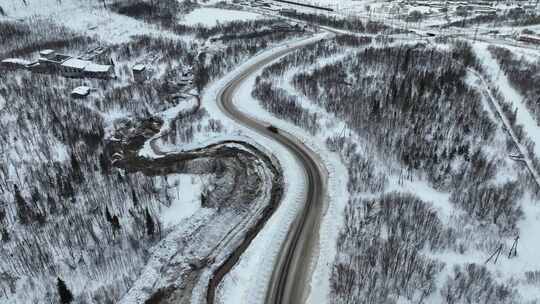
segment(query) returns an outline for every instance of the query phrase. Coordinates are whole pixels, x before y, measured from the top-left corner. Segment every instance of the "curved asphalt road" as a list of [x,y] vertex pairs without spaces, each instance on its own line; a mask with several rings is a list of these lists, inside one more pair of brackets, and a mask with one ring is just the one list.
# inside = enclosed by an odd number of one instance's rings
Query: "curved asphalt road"
[[282,245],[279,258],[272,275],[265,302],[267,304],[299,304],[304,302],[308,292],[308,283],[311,276],[311,266],[318,241],[319,224],[321,219],[324,207],[324,198],[326,191],[326,172],[317,155],[292,135],[282,130],[276,133],[268,130],[269,124],[255,119],[242,112],[234,106],[233,99],[234,95],[246,79],[271,62],[295,50],[318,41],[312,39],[303,43],[288,47],[258,61],[253,64],[226,85],[218,96],[218,104],[221,110],[228,116],[239,123],[265,136],[273,139],[288,149],[304,167],[307,184],[307,194],[304,209],[296,218],[289,229],[286,241]]

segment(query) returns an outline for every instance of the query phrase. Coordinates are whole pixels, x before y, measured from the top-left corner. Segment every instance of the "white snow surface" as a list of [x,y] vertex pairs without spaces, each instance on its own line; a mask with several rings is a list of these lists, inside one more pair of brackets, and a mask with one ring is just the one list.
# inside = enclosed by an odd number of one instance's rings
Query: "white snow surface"
[[124,15],[118,14],[103,8],[103,4],[99,1],[71,0],[64,0],[60,1],[54,0],[27,0],[28,6],[24,5],[23,1],[7,0],[0,0],[0,7],[2,7],[7,15],[7,17],[0,17],[0,20],[5,19],[42,18],[47,19],[51,19],[54,23],[62,25],[76,32],[82,32],[89,36],[96,36],[101,40],[112,44],[126,42],[130,40],[132,36],[145,34],[160,37],[175,38],[179,38],[179,36],[171,32],[161,29],[156,26],[147,23]]
[[234,21],[245,21],[261,19],[263,17],[259,14],[244,11],[214,8],[202,7],[194,10],[188,14],[184,16],[184,20],[179,23],[189,25],[199,25],[207,27],[212,27],[218,24],[222,24]]
[[202,193],[202,185],[203,177],[198,177],[188,174],[172,174],[167,176],[167,182],[165,186],[170,197],[172,197],[172,204],[168,207],[163,209],[160,215],[160,219],[163,224],[165,229],[169,228],[182,222],[192,216],[202,208],[200,198],[200,193]]

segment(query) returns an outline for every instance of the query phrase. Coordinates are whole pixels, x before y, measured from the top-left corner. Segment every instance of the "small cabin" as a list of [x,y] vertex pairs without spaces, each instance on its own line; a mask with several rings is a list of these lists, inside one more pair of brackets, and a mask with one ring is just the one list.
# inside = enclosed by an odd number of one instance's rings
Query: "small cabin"
[[114,67],[111,65],[107,65],[92,63],[90,63],[85,67],[84,72],[84,76],[89,78],[93,78],[108,79],[113,77],[114,75]]
[[55,60],[54,59],[56,56],[56,52],[54,50],[48,49],[47,50],[43,50],[39,52],[40,57],[43,58],[51,60]]
[[145,81],[147,77],[146,72],[146,67],[142,64],[136,64],[132,69],[133,77],[136,82],[143,82]]
[[84,86],[80,86],[76,88],[71,92],[71,96],[74,98],[84,98],[88,96],[90,92],[90,87]]
[[74,58],[70,58],[61,64],[61,70],[63,75],[67,77],[81,78],[82,77],[107,79],[112,77],[114,72],[112,65],[107,65],[97,64],[90,61]]
[[61,71],[64,76],[69,77],[82,77],[83,75],[84,70],[89,63],[91,62],[74,58],[70,58],[61,64]]

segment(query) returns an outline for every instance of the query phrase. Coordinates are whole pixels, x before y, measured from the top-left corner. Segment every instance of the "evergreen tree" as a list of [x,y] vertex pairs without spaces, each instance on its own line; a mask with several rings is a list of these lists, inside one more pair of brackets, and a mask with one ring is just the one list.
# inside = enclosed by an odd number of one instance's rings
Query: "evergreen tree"
[[83,174],[80,165],[79,161],[73,152],[71,155],[71,166],[73,178],[75,182],[80,183],[83,181]]
[[132,187],[132,195],[133,205],[136,206],[138,205],[138,198],[134,189]]
[[29,224],[32,218],[32,212],[24,198],[22,196],[19,190],[17,185],[15,185],[15,201],[17,209],[17,215],[20,223],[23,224]]
[[68,304],[72,302],[73,300],[73,296],[71,292],[67,287],[64,281],[58,277],[57,280],[57,286],[58,292],[60,299],[60,303],[63,304]]
[[155,231],[155,225],[153,220],[147,208],[146,209],[146,224],[147,232],[148,236],[153,236]]
[[3,242],[8,242],[10,240],[10,236],[7,230],[7,229],[4,228],[2,232],[2,237],[1,237]]
[[57,206],[56,202],[52,196],[48,195],[47,197],[47,201],[49,209],[49,213],[52,214],[56,214],[57,210]]
[[41,200],[41,196],[37,188],[35,187],[34,187],[31,194],[32,204],[33,202],[34,206],[37,206],[37,203]]
[[105,214],[106,220],[110,223],[112,224],[112,216],[108,208],[109,207],[106,207]]
[[206,195],[204,194],[206,193],[201,193],[201,205],[204,207],[206,207],[208,200]]
[[110,169],[109,162],[105,153],[101,153],[99,157],[99,165],[101,169],[102,173],[103,173],[107,176],[109,175],[110,171]]
[[119,218],[116,216],[118,215],[114,215],[112,218],[111,224],[114,231],[118,231],[120,228],[121,227],[119,222]]

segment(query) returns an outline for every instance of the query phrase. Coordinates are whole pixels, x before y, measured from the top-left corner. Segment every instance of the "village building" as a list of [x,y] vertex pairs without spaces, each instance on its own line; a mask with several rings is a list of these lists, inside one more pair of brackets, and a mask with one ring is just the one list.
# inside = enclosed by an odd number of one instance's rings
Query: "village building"
[[97,64],[90,62],[91,63],[87,65],[84,70],[84,75],[85,77],[106,79],[115,77],[114,76],[114,67],[111,65]]
[[90,87],[84,86],[80,86],[76,88],[71,92],[71,96],[74,98],[84,98],[89,95],[90,91]]
[[44,51],[40,51],[40,56],[38,59],[38,61],[29,65],[29,69],[34,72],[45,73],[55,73],[59,71],[61,63],[65,61],[70,58],[70,56],[61,54],[57,54],[57,53],[51,50],[46,50]]
[[84,74],[84,70],[86,67],[90,62],[85,60],[82,60],[74,58],[70,58],[62,63],[61,66],[61,72],[64,76],[69,77],[77,78],[78,77],[82,77]]
[[102,78],[104,79],[112,77],[114,72],[112,65],[107,65],[97,64],[90,61],[74,58],[70,58],[61,64],[61,71],[63,75],[67,77],[80,78],[84,77],[95,78]]
[[523,34],[518,36],[518,40],[524,42],[531,43],[535,44],[540,45],[540,36],[531,35],[527,35]]
[[5,59],[0,62],[0,68],[4,69],[5,70],[11,70],[26,69],[31,63],[28,61],[23,59],[13,58],[7,58],[9,59]]
[[40,57],[43,58],[51,60],[53,60],[56,55],[56,52],[54,50],[48,49],[47,50],[43,50],[39,52]]
[[81,59],[91,61],[97,63],[106,65],[111,64],[111,51],[110,49],[105,47],[99,46],[86,51],[86,53],[79,58]]
[[114,76],[114,67],[111,65],[99,64],[92,61],[79,58],[75,58],[71,56],[57,53],[53,50],[44,50],[39,52],[40,56],[36,62],[27,64],[27,66],[31,71],[41,73],[59,73],[66,77],[81,78],[85,77],[94,78],[100,78],[107,79]]
[[132,67],[132,71],[134,80],[137,82],[144,82],[147,78],[146,71],[146,67],[142,64],[136,64],[136,65]]

